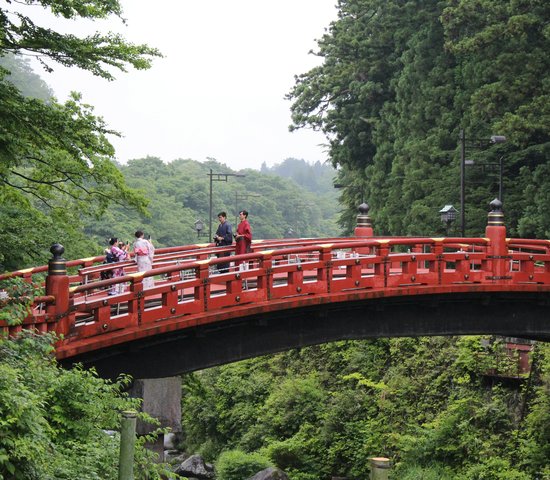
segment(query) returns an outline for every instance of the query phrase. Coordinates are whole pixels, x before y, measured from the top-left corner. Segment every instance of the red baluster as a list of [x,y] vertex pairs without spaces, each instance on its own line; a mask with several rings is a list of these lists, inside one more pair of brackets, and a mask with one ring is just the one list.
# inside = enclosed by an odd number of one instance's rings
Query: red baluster
[[62,255],[64,252],[64,247],[59,244],[53,244],[50,250],[54,257],[48,263],[48,275],[46,278],[46,295],[51,295],[55,297],[54,303],[47,306],[47,317],[55,319],[56,323],[55,332],[59,335],[67,335],[74,324],[71,320],[69,313],[70,296],[69,289],[69,280],[66,269],[66,262]]
[[500,282],[510,280],[509,267],[510,258],[506,241],[506,228],[504,222],[504,216],[502,210],[502,201],[495,199],[490,203],[491,211],[488,215],[488,224],[486,228],[486,236],[490,241],[488,251],[489,267],[491,271],[487,279]]
[[[362,203],[358,208],[359,213],[357,216],[357,225],[354,231],[354,236],[360,239],[363,238],[373,238],[373,229],[372,225],[371,220],[368,214],[370,206],[366,203]],[[369,247],[361,247],[356,249],[357,253],[361,255],[369,255],[371,250]]]

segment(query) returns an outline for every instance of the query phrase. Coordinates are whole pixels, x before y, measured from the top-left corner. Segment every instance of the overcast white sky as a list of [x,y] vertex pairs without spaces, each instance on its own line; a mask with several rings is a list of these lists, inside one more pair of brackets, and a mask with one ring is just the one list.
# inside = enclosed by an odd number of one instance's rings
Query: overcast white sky
[[289,133],[291,103],[283,98],[294,84],[294,75],[306,72],[319,63],[320,59],[307,53],[316,47],[315,39],[320,38],[336,15],[335,0],[160,0],[122,0],[127,25],[111,20],[107,25],[95,22],[92,30],[110,30],[122,33],[126,39],[134,43],[146,43],[161,50],[165,58],[156,60],[149,71],[129,70],[128,74],[116,73],[117,80],[112,82],[96,78],[88,73],[56,66],[53,74],[39,73],[55,92],[59,100],[65,100],[71,90],[82,92],[84,102],[95,105],[95,113],[103,117],[111,127],[123,133],[123,139],[113,139],[119,161],[151,155],[169,161],[179,158],[190,158],[200,161],[212,157],[234,169],[259,168],[264,161],[270,166],[289,157],[304,159],[310,162],[326,160],[324,135],[307,130]]

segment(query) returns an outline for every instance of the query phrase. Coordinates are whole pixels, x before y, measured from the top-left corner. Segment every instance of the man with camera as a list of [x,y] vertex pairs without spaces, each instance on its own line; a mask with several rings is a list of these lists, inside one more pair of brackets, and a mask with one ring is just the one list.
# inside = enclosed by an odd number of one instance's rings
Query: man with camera
[[[233,241],[233,237],[231,224],[227,220],[227,213],[223,211],[218,214],[218,219],[220,223],[215,234],[213,239],[217,246],[227,246],[232,245]],[[222,273],[229,271],[229,263],[220,263],[217,267],[219,272]],[[222,257],[229,256],[231,252],[225,252],[217,255],[218,257]]]

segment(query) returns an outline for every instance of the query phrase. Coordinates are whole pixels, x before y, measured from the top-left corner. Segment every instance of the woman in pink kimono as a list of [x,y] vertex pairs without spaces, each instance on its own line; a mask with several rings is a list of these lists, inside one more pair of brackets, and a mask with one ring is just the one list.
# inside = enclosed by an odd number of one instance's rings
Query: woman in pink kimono
[[[122,262],[128,259],[128,245],[121,242],[119,243],[117,238],[115,236],[109,240],[110,249],[109,249],[116,262]],[[125,289],[125,286],[122,282],[118,284],[114,284],[109,291],[109,295],[113,295],[123,293]],[[113,270],[113,278],[120,277],[124,276],[123,268],[117,268]]]
[[[153,245],[149,240],[145,239],[142,231],[139,230],[135,232],[136,239],[133,248],[135,256],[135,260],[137,264],[139,272],[144,272],[152,269],[152,264],[155,250]],[[154,287],[154,277],[145,277],[143,280],[144,289],[148,289]]]

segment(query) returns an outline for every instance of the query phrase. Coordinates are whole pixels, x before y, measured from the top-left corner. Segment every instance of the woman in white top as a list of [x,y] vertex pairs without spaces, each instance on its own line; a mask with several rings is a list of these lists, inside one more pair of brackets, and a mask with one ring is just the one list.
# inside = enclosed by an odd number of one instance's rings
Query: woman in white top
[[[133,246],[135,257],[139,272],[144,272],[152,269],[152,264],[154,256],[154,247],[150,240],[145,239],[142,231],[138,230],[135,234],[136,239]],[[154,277],[146,277],[143,281],[144,289],[148,289],[154,287]]]

